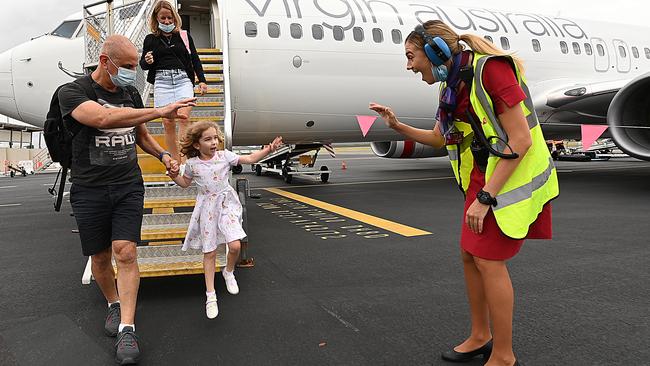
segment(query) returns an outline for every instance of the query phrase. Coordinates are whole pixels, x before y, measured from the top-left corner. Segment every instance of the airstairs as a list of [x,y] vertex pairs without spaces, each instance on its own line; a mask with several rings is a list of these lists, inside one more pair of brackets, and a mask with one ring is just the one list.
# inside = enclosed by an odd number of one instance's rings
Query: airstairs
[[[141,241],[138,245],[138,261],[141,277],[154,277],[203,273],[203,256],[200,250],[181,251],[182,242],[186,234],[196,196],[196,186],[185,189],[176,186],[166,174],[165,167],[158,159],[147,154],[138,148],[138,158],[145,184],[144,214],[141,235]],[[92,68],[97,65],[100,47],[107,34],[116,33],[129,37],[141,52],[144,38],[148,32],[147,23],[153,1],[146,0],[133,2],[119,6],[104,1],[84,7],[84,15],[87,29],[86,36],[86,69]],[[216,48],[198,48],[197,52],[202,62],[208,85],[208,92],[201,97],[197,86],[194,93],[198,99],[190,117],[191,122],[205,121],[216,121],[225,132],[226,138],[232,136],[224,125],[226,105],[222,51]],[[146,72],[138,68],[137,87],[143,97],[143,102],[148,108],[153,106],[153,88],[146,81]],[[161,145],[165,147],[163,126],[160,119],[147,123],[148,130]],[[239,179],[234,184],[244,208],[248,192],[248,181]],[[220,246],[221,252],[217,254],[216,267],[217,271],[226,264],[226,246]],[[89,258],[81,283],[87,284],[91,282],[90,262]],[[242,242],[242,264],[252,265],[251,259],[247,258],[245,248],[247,244],[245,238]]]

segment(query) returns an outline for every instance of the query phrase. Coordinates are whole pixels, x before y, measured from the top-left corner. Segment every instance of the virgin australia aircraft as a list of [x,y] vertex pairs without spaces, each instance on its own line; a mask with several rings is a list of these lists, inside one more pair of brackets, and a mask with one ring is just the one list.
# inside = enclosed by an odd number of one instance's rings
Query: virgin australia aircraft
[[[371,141],[374,152],[379,156],[398,158],[438,156],[446,153],[405,140],[378,121],[364,138],[360,132],[356,116],[371,114],[367,108],[370,101],[391,105],[402,121],[421,128],[431,128],[434,124],[438,88],[425,85],[407,71],[403,42],[415,25],[433,19],[441,19],[454,27],[459,33],[471,33],[484,37],[503,49],[517,54],[526,62],[526,74],[543,130],[548,139],[579,138],[581,125],[609,125],[608,132],[621,150],[639,159],[650,160],[650,41],[650,28],[523,13],[441,5],[425,0],[393,1],[360,0],[181,0],[181,14],[200,17],[201,21],[190,24],[189,30],[196,41],[200,32],[208,32],[209,46],[223,48],[226,126],[232,126],[233,145],[261,144],[280,134],[289,143],[319,143]],[[80,14],[64,20],[54,32],[22,44],[0,55],[0,113],[42,127],[51,94],[56,87],[81,73],[84,66],[84,23]]]

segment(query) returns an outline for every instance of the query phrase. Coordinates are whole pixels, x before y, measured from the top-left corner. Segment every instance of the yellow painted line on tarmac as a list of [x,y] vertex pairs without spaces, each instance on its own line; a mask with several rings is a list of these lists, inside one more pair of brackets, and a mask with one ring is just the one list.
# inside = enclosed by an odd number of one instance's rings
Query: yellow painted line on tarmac
[[407,237],[419,236],[432,234],[432,233],[405,225],[381,218],[350,209],[300,195],[276,188],[266,188],[265,190],[278,195],[319,208],[361,222]]

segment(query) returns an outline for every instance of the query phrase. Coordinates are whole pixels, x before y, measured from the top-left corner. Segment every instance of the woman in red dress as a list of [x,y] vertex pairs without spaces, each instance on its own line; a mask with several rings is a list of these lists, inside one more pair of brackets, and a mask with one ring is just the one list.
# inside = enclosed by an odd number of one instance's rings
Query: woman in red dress
[[[508,148],[519,156],[499,160],[490,179],[486,182],[486,168],[491,151],[476,138],[472,143],[473,166],[465,193],[464,215],[460,241],[467,293],[471,312],[471,331],[469,337],[453,348],[442,353],[442,358],[451,362],[465,362],[482,355],[487,361],[488,366],[502,366],[520,365],[512,351],[512,324],[514,295],[506,261],[518,253],[525,239],[552,239],[551,202],[545,203],[536,219],[529,227],[528,234],[522,239],[514,239],[505,235],[497,223],[489,200],[497,196],[533,144],[527,118],[520,104],[527,96],[518,81],[514,64],[523,71],[521,63],[516,57],[488,58],[480,76],[500,124],[506,132]],[[441,101],[436,123],[432,130],[417,129],[399,122],[392,110],[388,107],[372,103],[369,107],[381,115],[389,127],[410,139],[438,148],[448,145],[460,144],[443,124],[469,120],[468,114],[476,121],[480,121],[470,101],[469,77],[460,77],[459,70],[470,71],[476,54],[506,56],[504,52],[480,37],[472,35],[458,35],[442,21],[428,21],[410,34],[405,43],[408,70],[421,74],[423,81],[431,85],[443,80],[447,88],[441,91]],[[434,37],[443,44],[435,48],[444,64],[425,50],[425,44],[434,44]],[[488,193],[487,198],[479,200],[477,192]],[[473,125],[472,130],[475,137],[481,127]],[[472,49],[467,51],[461,41]],[[450,54],[445,57],[444,46]]]

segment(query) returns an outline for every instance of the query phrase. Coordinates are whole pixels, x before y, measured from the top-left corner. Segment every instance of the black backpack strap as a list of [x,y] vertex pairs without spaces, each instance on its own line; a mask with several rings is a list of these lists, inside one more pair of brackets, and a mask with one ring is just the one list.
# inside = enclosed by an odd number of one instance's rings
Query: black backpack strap
[[128,86],[124,87],[129,94],[134,104],[134,108],[139,109],[144,108],[144,104],[143,103],[142,98],[138,90],[133,86]]

